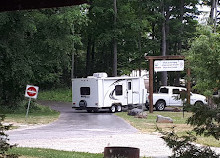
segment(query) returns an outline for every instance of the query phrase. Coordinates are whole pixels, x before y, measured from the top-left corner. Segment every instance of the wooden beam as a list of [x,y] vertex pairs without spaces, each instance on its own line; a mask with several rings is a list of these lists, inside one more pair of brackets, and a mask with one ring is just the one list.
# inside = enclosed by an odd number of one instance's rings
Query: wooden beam
[[[191,71],[190,68],[187,68],[187,104],[190,104],[190,92],[191,92],[191,77],[190,76],[191,76]],[[189,63],[188,63],[189,64]],[[188,66],[189,66],[189,65]]]
[[150,59],[149,62],[149,112],[152,113],[153,113],[153,71],[154,73],[153,59]]
[[36,9],[45,8],[62,7],[66,6],[79,5],[84,3],[88,3],[88,1],[86,0],[32,0],[34,1],[28,0],[5,0],[0,2],[0,12],[6,11],[23,10]]
[[180,59],[178,60],[183,59],[185,59],[185,56],[182,56],[179,55],[175,56],[145,56],[145,59],[150,60],[150,59],[155,60],[162,60],[175,59]]

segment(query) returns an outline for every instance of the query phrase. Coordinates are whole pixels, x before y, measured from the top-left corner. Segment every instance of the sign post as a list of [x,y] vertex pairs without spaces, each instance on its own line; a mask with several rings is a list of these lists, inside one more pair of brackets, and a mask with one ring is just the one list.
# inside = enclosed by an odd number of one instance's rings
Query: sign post
[[25,93],[25,97],[28,97],[29,99],[27,110],[26,115],[26,119],[27,119],[29,111],[31,99],[34,98],[32,99],[36,99],[38,94],[39,87],[30,85],[27,85]]
[[31,98],[29,98],[28,106],[27,109],[25,118],[27,119],[29,111],[30,104],[31,100]]
[[[182,61],[186,58],[183,56],[145,56],[145,59],[149,60],[149,112],[152,113],[153,113],[153,77],[154,69],[156,66],[156,70],[154,71],[182,71],[184,68],[184,61]],[[187,100],[189,103],[190,99],[190,92],[188,89],[188,96]],[[157,61],[154,65],[154,60],[159,60],[161,61]],[[190,81],[188,81],[189,86],[190,85]]]

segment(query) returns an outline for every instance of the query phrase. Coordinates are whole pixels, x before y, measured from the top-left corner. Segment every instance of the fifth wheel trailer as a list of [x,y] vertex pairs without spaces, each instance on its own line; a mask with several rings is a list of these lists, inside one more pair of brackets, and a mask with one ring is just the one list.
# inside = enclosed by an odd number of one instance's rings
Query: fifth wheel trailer
[[141,105],[145,104],[146,98],[147,89],[145,87],[144,83],[144,79],[140,77],[131,77],[127,76],[115,77],[107,77],[107,73],[94,73],[93,76],[89,76],[86,78],[78,78],[72,79],[72,98],[73,108],[80,110],[86,110],[89,112],[97,111],[100,109],[108,109],[112,112],[117,112],[115,111],[121,112],[122,108],[130,105]]

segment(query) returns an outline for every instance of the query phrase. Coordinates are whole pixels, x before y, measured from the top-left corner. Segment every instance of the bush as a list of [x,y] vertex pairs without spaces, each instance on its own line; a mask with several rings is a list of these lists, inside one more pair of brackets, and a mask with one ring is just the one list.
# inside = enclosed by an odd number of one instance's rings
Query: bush
[[167,144],[167,146],[171,148],[173,152],[173,155],[170,157],[173,158],[211,158],[219,158],[220,156],[210,149],[210,147],[202,146],[202,147],[192,143],[196,141],[196,137],[190,132],[186,133],[188,134],[183,136],[178,136],[174,131],[174,127],[172,131],[173,132],[164,132],[160,130],[160,132],[165,136],[162,136],[162,137]]
[[18,155],[14,154],[8,154],[7,151],[12,148],[16,146],[17,145],[11,145],[8,143],[9,139],[8,140],[8,135],[4,133],[5,131],[10,129],[11,125],[3,125],[3,123],[1,122],[3,122],[5,117],[4,115],[0,115],[0,158],[18,158]]

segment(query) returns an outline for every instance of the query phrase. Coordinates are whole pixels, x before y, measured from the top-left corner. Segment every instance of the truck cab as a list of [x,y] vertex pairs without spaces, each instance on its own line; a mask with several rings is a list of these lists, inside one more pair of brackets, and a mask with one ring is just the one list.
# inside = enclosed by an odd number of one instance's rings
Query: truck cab
[[[170,106],[183,106],[183,101],[184,100],[180,99],[180,94],[181,92],[185,92],[187,91],[186,88],[182,87],[166,86],[161,86],[158,93],[154,93],[153,96],[153,104],[156,109],[157,110],[161,111],[165,109],[165,107]],[[206,104],[207,104],[206,99],[206,97],[202,95],[198,94],[193,94],[195,93],[190,92],[190,104],[193,105],[197,103]],[[147,99],[146,103],[146,107],[150,106],[149,105],[149,100]]]

